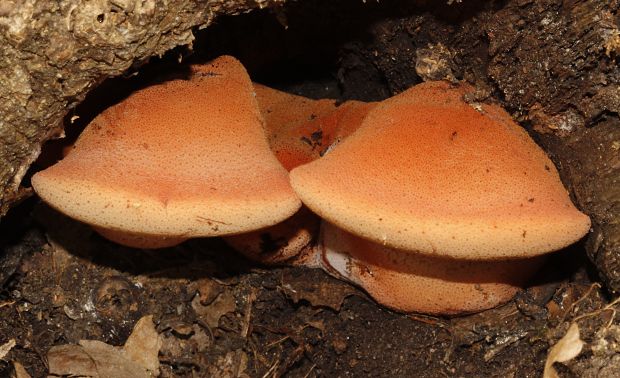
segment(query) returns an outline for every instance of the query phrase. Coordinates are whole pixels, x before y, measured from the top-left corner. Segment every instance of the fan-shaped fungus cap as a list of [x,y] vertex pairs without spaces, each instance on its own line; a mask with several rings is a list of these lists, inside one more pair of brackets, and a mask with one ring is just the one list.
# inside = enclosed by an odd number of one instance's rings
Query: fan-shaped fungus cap
[[95,118],[84,131],[70,154],[56,165],[35,175],[32,180],[33,186],[42,199],[65,214],[94,226],[107,237],[127,245],[141,247],[160,247],[173,245],[187,238],[241,233],[273,225],[292,215],[300,206],[300,201],[290,187],[287,172],[271,153],[262,125],[262,118],[253,94],[252,84],[243,66],[234,58],[224,56],[204,66],[194,67],[192,80],[173,80],[138,91],[120,103],[109,108]]
[[[360,125],[363,118],[374,103],[365,103],[357,101],[349,101],[337,107],[334,100],[315,100],[283,92],[254,83],[258,103],[265,120],[265,128],[272,151],[284,167],[288,170],[316,159],[335,141],[346,137]],[[224,240],[235,249],[250,259],[266,264],[275,264],[290,263],[294,257],[296,263],[304,249],[308,248],[318,229],[319,218],[302,207],[299,212],[283,222],[271,227],[247,233],[225,237]]]
[[454,89],[443,83],[425,83],[417,86],[381,103],[368,113],[361,127],[331,152],[322,158],[293,170],[290,178],[294,189],[309,208],[330,222],[354,234],[384,245],[426,255],[473,259],[523,258],[557,250],[576,241],[588,231],[590,224],[589,218],[574,207],[552,163],[545,154],[509,116],[497,106],[482,106],[480,111],[461,100],[466,88]]
[[260,109],[265,119],[265,126],[270,146],[278,159],[286,169],[290,170],[300,165],[308,163],[318,158],[335,142],[346,137],[360,126],[364,117],[376,103],[368,103],[357,101],[348,101],[337,106],[334,100],[323,99],[315,100],[283,92],[255,83],[255,90]]
[[531,277],[544,261],[544,257],[538,256],[533,258],[513,260],[481,261],[434,257],[408,253],[360,238],[328,223],[323,221],[318,249],[321,256],[320,264],[322,268],[337,277],[343,278],[361,287],[380,304],[398,311],[448,315],[480,311],[510,300],[516,293]]
[[270,145],[276,156],[283,166],[289,170],[317,159],[329,150],[335,144],[345,138],[359,127],[368,111],[376,104],[356,101],[348,101],[337,108],[329,114],[286,128],[270,129],[270,124],[267,125]]
[[268,87],[257,83],[253,83],[257,101],[260,110],[269,128],[275,130],[284,129],[331,113],[337,107],[335,99],[322,99],[318,100],[292,94]]

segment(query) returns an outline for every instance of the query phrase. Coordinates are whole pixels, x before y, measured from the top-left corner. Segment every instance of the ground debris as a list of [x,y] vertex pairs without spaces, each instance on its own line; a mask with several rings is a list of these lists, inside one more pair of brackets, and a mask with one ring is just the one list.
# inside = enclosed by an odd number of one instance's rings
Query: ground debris
[[6,356],[16,344],[16,343],[15,339],[11,339],[2,345],[0,345],[0,360],[5,358]]
[[241,350],[236,350],[227,353],[225,356],[218,358],[215,364],[210,366],[208,370],[208,376],[215,378],[247,378],[251,377],[246,372],[248,361],[248,357],[246,353]]
[[154,327],[152,316],[145,316],[137,322],[132,333],[123,347],[117,347],[95,340],[80,340],[79,345],[60,345],[52,347],[48,353],[49,375],[54,376],[63,376],[67,375],[100,378],[128,378],[153,377],[159,375],[159,365],[158,354],[162,342]]
[[283,272],[281,284],[281,289],[285,295],[295,303],[302,301],[308,301],[312,306],[319,307],[327,307],[339,312],[345,298],[351,295],[363,295],[361,292],[350,285],[334,279],[317,279],[317,276],[326,276],[323,272],[316,270],[308,272],[310,274],[298,275],[292,270]]
[[[193,309],[198,317],[206,323],[210,328],[214,328],[218,327],[220,319],[224,315],[235,311],[236,307],[236,300],[234,294],[229,290],[224,290],[218,294],[215,298],[211,298],[209,294],[206,295],[201,291],[195,296],[191,303]],[[202,298],[208,298],[209,302],[202,301]]]
[[550,350],[545,364],[545,368],[543,378],[560,378],[557,372],[553,367],[554,362],[565,362],[574,358],[580,353],[585,343],[580,339],[578,323],[572,323],[566,333]]
[[10,378],[31,378],[30,374],[28,373],[24,367],[20,362],[14,361],[13,364],[14,369],[14,373],[12,377]]

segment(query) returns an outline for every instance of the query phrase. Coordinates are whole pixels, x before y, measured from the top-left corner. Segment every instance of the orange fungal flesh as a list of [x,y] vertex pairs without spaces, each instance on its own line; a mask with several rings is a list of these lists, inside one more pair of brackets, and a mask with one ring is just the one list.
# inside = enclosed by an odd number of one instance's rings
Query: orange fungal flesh
[[575,242],[589,230],[590,219],[574,207],[552,163],[545,154],[509,116],[497,106],[481,106],[481,112],[461,99],[468,87],[452,88],[448,84],[435,82],[419,85],[374,107],[366,116],[361,127],[324,157],[291,171],[291,183],[304,203],[321,217],[350,232],[383,245],[422,254],[471,259],[499,259],[528,257],[556,250]]
[[361,125],[364,116],[374,104],[355,101],[349,101],[328,114],[291,127],[271,130],[270,137],[270,145],[279,160],[288,171],[300,165],[306,164],[319,158],[334,144],[344,139]]
[[327,271],[356,284],[364,289],[378,302],[387,307],[400,311],[447,315],[479,311],[494,307],[511,299],[525,282],[538,270],[545,258],[539,257],[519,260],[485,261],[461,260],[432,257],[407,253],[364,240],[325,222],[323,222],[320,247],[323,265],[327,265]]
[[300,165],[308,163],[320,157],[329,147],[333,143],[343,139],[359,127],[365,115],[376,104],[357,101],[348,101],[337,107],[334,100],[315,100],[283,92],[258,84],[254,84],[258,102],[262,113],[265,118],[266,130],[271,148],[278,159],[286,169],[290,170]]
[[328,114],[336,109],[336,101],[331,99],[325,99],[317,100],[304,97],[277,90],[257,83],[253,83],[255,93],[259,108],[269,129],[277,130],[287,128]]
[[268,228],[238,235],[228,236],[224,238],[225,242],[233,248],[252,260],[271,265],[276,264],[283,264],[296,257],[303,250],[310,247],[311,243],[318,231],[320,219],[306,208],[302,207],[297,213],[282,222]]
[[71,154],[54,166],[35,175],[32,180],[33,186],[41,198],[67,215],[100,228],[120,233],[151,235],[157,238],[183,238],[235,234],[273,225],[292,215],[301,204],[290,186],[287,172],[272,154],[262,127],[262,118],[253,94],[252,84],[242,65],[232,57],[221,57],[207,65],[195,67],[192,80],[173,80],[135,92],[124,101],[109,108],[94,119],[84,131]]
[[360,286],[378,302],[385,306],[404,312],[420,312],[428,314],[454,315],[461,313],[481,311],[498,305],[511,299],[525,282],[533,275],[543,262],[542,256],[520,260],[485,261],[457,260],[417,255],[389,248],[360,238],[325,222],[322,227],[321,248],[323,264],[328,264],[328,271],[336,271],[338,275]]

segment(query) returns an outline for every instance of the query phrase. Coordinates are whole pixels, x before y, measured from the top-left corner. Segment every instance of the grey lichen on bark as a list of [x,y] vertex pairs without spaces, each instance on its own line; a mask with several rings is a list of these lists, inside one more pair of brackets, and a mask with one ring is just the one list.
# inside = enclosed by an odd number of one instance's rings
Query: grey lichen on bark
[[283,3],[284,0],[60,0],[0,0],[0,218],[6,213],[12,203],[25,193],[20,184],[29,166],[38,157],[42,142],[63,133],[62,122],[67,112],[81,101],[89,91],[106,78],[121,75],[131,67],[178,46],[191,44],[194,38],[193,29],[207,27],[217,15],[236,14]]

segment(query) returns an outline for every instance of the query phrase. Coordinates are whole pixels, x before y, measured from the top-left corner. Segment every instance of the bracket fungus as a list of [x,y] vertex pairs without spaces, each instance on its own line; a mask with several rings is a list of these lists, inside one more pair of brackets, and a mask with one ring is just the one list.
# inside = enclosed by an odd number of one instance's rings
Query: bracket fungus
[[172,80],[137,91],[120,103],[109,108],[95,118],[86,128],[76,143],[73,151],[57,164],[34,175],[32,181],[33,187],[42,199],[61,212],[91,225],[106,238],[128,246],[147,248],[157,248],[175,245],[188,238],[236,234],[271,226],[289,217],[299,209],[301,203],[290,186],[287,173],[270,150],[249,76],[242,65],[232,57],[223,56],[203,66],[193,66],[191,80]]
[[367,113],[376,103],[369,103],[358,101],[347,101],[339,105],[333,100],[324,99],[316,100],[287,93],[255,83],[255,91],[260,110],[264,117],[266,131],[271,148],[280,162],[289,171],[297,166],[308,163],[318,158],[333,144],[344,138],[358,128]]
[[[379,302],[394,309],[439,314],[452,314],[482,310],[508,300],[541,263],[536,257],[562,248],[580,239],[590,228],[590,219],[574,207],[551,161],[507,113],[497,106],[483,105],[476,109],[461,99],[469,87],[454,88],[443,82],[432,82],[419,85],[381,103],[369,112],[360,128],[324,157],[292,170],[290,176],[292,185],[306,206],[330,223],[324,225],[317,259],[327,271],[362,286]],[[449,301],[456,294],[462,298]]]
[[[357,129],[368,112],[377,103],[368,103],[357,101],[348,101],[337,106],[334,100],[316,100],[287,93],[255,83],[255,91],[260,110],[265,120],[265,128],[272,151],[284,167],[289,170],[317,159],[326,151]],[[319,229],[319,220],[317,216],[303,208],[299,212],[283,222],[271,227],[247,233],[225,237],[225,241],[236,250],[252,260],[267,264],[300,263],[299,255],[303,254],[303,250],[312,247],[311,243]]]
[[[174,80],[140,90],[96,117],[79,138],[72,152],[57,164],[32,176],[32,185],[42,199],[65,214],[89,224],[107,239],[132,247],[157,248],[175,245],[191,237],[225,236],[228,243],[252,259],[268,264],[283,263],[316,267],[361,286],[380,303],[396,310],[441,314],[455,314],[486,309],[510,299],[542,263],[542,255],[562,248],[580,239],[590,228],[590,219],[574,207],[551,161],[505,111],[494,105],[471,106],[461,99],[472,88],[439,82],[423,83],[381,103],[348,102],[337,106],[333,100],[311,100],[252,83],[243,66],[232,57],[223,56],[206,65],[193,66],[190,80]],[[316,247],[309,244],[317,232],[320,236]],[[300,209],[302,202],[316,214]],[[265,244],[274,244],[266,254]]]

